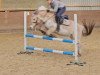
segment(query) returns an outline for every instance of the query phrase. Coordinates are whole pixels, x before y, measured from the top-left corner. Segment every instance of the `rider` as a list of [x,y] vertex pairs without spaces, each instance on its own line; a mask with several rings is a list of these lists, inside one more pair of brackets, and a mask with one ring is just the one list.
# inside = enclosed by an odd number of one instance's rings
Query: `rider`
[[59,0],[47,0],[47,1],[52,9],[54,9],[55,15],[55,20],[57,23],[57,31],[59,31],[60,27],[60,25],[63,20],[62,18],[64,18],[62,16],[63,14],[66,10],[65,4],[61,1]]

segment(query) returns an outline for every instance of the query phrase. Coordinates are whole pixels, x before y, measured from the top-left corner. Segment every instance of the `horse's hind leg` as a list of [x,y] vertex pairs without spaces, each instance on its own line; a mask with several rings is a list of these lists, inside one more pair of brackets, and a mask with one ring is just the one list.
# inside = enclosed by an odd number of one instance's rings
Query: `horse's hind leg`
[[[80,37],[79,34],[77,40],[78,38],[78,45],[77,43],[78,47],[78,55],[80,58],[81,54],[81,46]],[[70,37],[73,41],[75,38],[74,34],[71,34]]]
[[74,38],[72,33],[70,36],[71,41],[72,40],[74,39]]

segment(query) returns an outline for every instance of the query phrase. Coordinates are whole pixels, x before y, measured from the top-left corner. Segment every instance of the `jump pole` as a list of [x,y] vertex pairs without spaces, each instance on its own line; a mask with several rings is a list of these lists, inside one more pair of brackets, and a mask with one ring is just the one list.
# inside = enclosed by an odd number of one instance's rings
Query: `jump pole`
[[[75,42],[74,41],[75,47],[75,52],[74,57],[75,55],[75,61],[73,62],[69,62],[71,63],[66,65],[74,65],[72,64],[76,65],[83,66],[84,63],[85,65],[85,62],[82,62],[82,64],[79,60],[78,53],[79,48],[78,50],[78,31],[77,33],[78,29],[77,25],[78,27],[77,22],[77,14],[74,14],[74,30]],[[25,11],[24,12],[24,49],[26,52],[27,44],[27,37],[26,39],[27,31],[27,15],[29,15],[29,12]]]
[[77,14],[74,14],[74,32],[75,40],[74,38],[75,42],[74,45],[75,43],[75,60],[71,62],[69,62],[71,63],[66,65],[75,65],[82,66],[87,63],[85,62],[80,62],[78,54],[79,48],[78,33],[78,20],[77,22],[78,18],[77,20]]
[[27,17],[29,14],[29,12],[25,11],[24,12],[24,50],[26,51],[27,44],[27,40],[26,36],[27,32]]
[[75,61],[78,62],[78,32],[76,31],[78,31],[77,18],[77,14],[74,14],[74,30],[75,42]]

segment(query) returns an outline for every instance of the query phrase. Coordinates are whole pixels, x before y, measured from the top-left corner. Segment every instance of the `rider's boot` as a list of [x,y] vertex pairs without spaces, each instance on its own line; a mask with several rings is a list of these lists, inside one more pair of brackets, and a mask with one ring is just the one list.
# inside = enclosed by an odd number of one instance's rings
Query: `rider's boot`
[[60,22],[58,23],[63,24],[63,22],[64,18],[62,18],[64,17],[60,18]]
[[57,23],[57,30],[59,33],[60,28],[60,24]]

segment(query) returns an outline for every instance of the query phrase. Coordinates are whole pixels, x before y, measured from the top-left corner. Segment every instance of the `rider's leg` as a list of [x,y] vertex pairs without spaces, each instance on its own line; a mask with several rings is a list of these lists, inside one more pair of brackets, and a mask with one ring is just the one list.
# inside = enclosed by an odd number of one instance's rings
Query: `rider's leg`
[[66,7],[62,7],[64,8],[60,8],[58,15],[61,15],[59,16],[60,20],[59,18],[60,21],[60,24],[62,24],[64,19],[63,15],[66,10]]
[[60,27],[60,18],[57,16],[55,16],[55,18],[57,25],[57,31],[59,31]]
[[56,17],[55,17],[57,24],[57,31],[59,31],[62,18],[62,14],[66,11],[66,8],[64,6],[63,8],[59,8],[57,12],[56,13]]
[[60,12],[57,12],[55,17],[57,25],[57,31],[59,31],[60,27],[60,22],[61,14],[58,13]]

